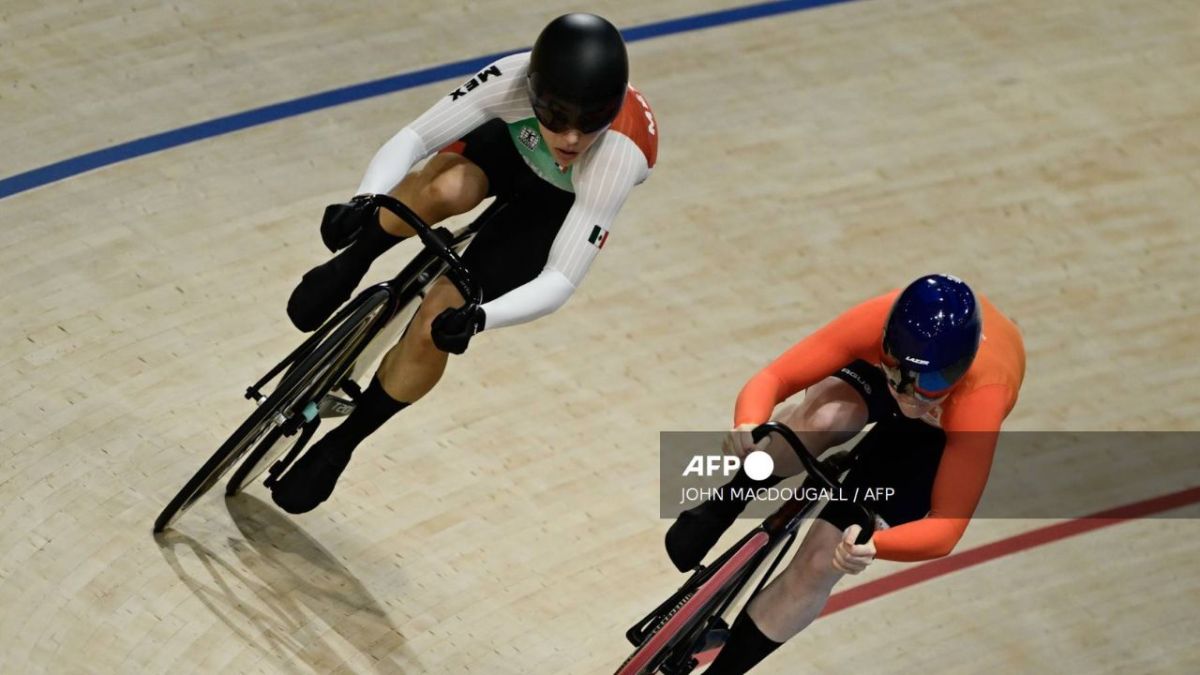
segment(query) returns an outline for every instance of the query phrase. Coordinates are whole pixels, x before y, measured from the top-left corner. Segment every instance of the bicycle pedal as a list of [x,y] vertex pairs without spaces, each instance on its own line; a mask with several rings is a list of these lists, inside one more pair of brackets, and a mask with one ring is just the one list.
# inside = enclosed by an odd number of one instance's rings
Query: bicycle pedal
[[267,477],[264,479],[263,484],[266,488],[271,489],[277,484],[279,475],[281,471],[281,462],[277,461],[267,470]]
[[[266,471],[267,475],[262,484],[269,489],[273,489],[282,475],[306,447],[320,424],[320,418],[315,416],[311,419],[302,423],[299,428],[302,432],[285,455],[271,464]],[[310,402],[306,408],[310,412],[315,411],[316,405]],[[305,420],[308,416],[303,416],[298,419]]]
[[697,656],[703,653],[714,652],[720,649],[728,642],[730,634],[730,629],[723,619],[718,618],[714,621],[712,626],[706,630],[703,636],[695,645],[692,651],[692,656]]
[[730,632],[727,624],[723,619],[717,617],[709,621],[709,626],[686,651],[666,660],[660,667],[660,672],[664,675],[688,675],[697,668],[703,665],[710,665],[728,641]]
[[300,454],[298,453],[289,452],[287,456],[276,461],[266,470],[266,477],[263,481],[264,487],[273,490],[285,471],[295,459],[294,455]]
[[682,664],[672,664],[668,662],[661,665],[658,672],[664,675],[690,675],[694,669],[698,667],[701,663],[694,658],[690,658]]

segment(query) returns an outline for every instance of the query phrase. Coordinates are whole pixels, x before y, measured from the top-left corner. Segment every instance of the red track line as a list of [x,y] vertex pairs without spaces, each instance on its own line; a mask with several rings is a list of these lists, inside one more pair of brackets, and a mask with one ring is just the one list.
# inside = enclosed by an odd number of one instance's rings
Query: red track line
[[917,565],[832,595],[820,616],[828,615],[925,581],[998,558],[1119,523],[1200,502],[1200,486],[1168,494],[1040,528],[958,553]]

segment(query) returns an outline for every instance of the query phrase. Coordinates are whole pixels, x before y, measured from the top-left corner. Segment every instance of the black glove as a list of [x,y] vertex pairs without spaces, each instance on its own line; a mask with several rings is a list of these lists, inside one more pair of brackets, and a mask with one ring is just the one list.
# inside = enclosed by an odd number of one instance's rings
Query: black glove
[[359,195],[347,203],[332,204],[326,207],[320,228],[322,241],[331,252],[336,252],[354,242],[366,226],[376,221],[378,208],[371,200],[371,195]]
[[472,336],[483,329],[486,318],[485,313],[479,305],[469,304],[462,307],[445,309],[433,320],[431,328],[431,337],[436,347],[445,352],[456,354],[461,354],[465,352]]

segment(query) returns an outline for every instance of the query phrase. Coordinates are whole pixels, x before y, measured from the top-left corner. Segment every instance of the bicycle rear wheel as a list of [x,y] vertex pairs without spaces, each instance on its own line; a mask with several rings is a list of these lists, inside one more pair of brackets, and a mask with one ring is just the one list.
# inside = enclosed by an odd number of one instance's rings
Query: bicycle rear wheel
[[673,649],[701,622],[707,619],[726,597],[732,585],[745,577],[746,573],[752,570],[757,556],[770,544],[770,536],[764,531],[760,531],[745,541],[737,551],[699,587],[679,603],[659,624],[616,671],[616,675],[648,675],[657,671]]
[[[364,295],[360,306],[348,316],[328,338],[312,349],[289,371],[280,384],[247,418],[190,479],[160,513],[154,524],[154,532],[161,532],[172,524],[176,518],[209,489],[253,446],[277,428],[283,428],[290,423],[298,427],[297,420],[302,420],[303,408],[315,386],[326,386],[344,367],[349,350],[345,348],[355,336],[361,337],[381,326],[380,317],[385,315],[392,292],[384,286]],[[279,443],[262,443],[265,452]]]

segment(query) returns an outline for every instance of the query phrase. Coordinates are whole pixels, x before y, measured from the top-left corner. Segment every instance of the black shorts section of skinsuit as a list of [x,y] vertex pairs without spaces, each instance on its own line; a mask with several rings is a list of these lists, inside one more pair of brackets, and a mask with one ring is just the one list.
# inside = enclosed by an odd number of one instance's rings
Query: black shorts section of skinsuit
[[[870,421],[876,424],[858,443],[861,453],[859,462],[847,475],[843,483],[846,493],[851,495],[854,488],[894,488],[894,494],[889,499],[861,499],[891,527],[923,518],[929,513],[932,487],[945,445],[946,436],[943,430],[921,421],[905,417],[890,393],[884,373],[879,367],[858,359],[832,375],[851,385],[867,403]],[[818,516],[841,530],[860,521],[859,511],[847,502],[831,502],[825,506]]]
[[501,119],[493,119],[462,137],[461,154],[484,170],[489,182],[489,195],[497,198],[475,221],[483,224],[463,255],[464,263],[481,285],[484,302],[492,300],[536,278],[544,268],[552,244],[574,201],[574,195],[551,185],[532,171],[514,146],[506,124]]

